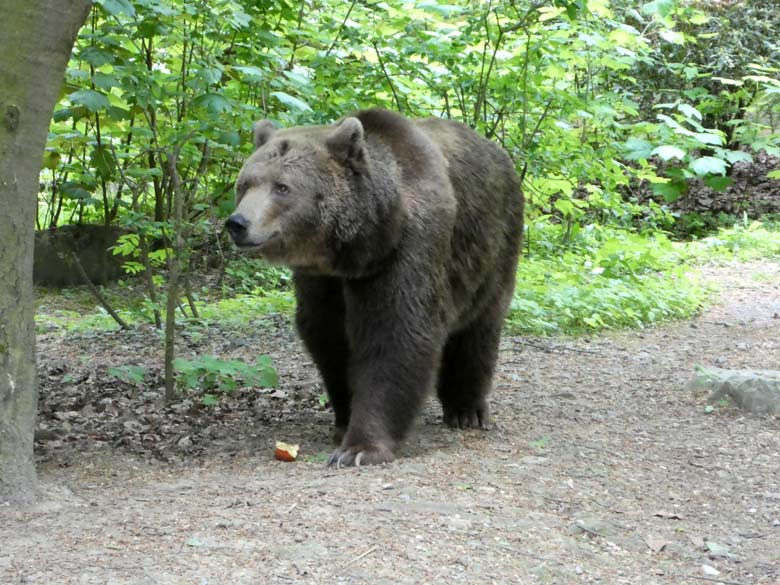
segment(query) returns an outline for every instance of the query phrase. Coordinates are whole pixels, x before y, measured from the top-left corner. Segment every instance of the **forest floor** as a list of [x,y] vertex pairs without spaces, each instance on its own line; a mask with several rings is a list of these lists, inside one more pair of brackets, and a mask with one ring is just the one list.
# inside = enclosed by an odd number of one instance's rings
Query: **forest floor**
[[[151,372],[143,385],[117,381],[106,373],[109,366],[160,363],[160,345],[154,333],[143,328],[121,333],[65,334],[55,330],[38,336],[41,400],[37,450],[43,499],[30,509],[0,508],[0,584],[287,584],[291,583],[398,584],[439,583],[772,584],[780,584],[780,418],[749,416],[727,405],[708,406],[706,396],[685,390],[697,364],[736,368],[780,368],[780,265],[768,261],[705,267],[704,278],[720,286],[719,298],[699,318],[646,330],[611,333],[584,339],[505,337],[492,400],[493,426],[489,431],[453,431],[442,426],[440,408],[432,399],[395,462],[383,467],[333,470],[323,466],[330,449],[330,414],[322,403],[317,373],[285,320],[228,332],[215,326],[180,352],[250,359],[258,352],[272,355],[280,373],[280,387],[267,391],[244,389],[208,409],[185,397],[169,407],[160,403],[160,373]],[[272,459],[276,439],[301,444],[300,460],[288,464]]]

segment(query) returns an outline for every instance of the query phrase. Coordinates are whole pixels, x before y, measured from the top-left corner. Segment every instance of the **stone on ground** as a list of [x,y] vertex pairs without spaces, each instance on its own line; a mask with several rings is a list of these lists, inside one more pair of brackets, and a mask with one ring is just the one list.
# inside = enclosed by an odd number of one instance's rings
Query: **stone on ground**
[[770,415],[780,414],[780,370],[734,370],[709,367],[698,367],[694,378],[689,384],[689,390],[709,390],[710,394],[708,400],[712,403],[717,403],[725,399],[742,409],[755,414]]

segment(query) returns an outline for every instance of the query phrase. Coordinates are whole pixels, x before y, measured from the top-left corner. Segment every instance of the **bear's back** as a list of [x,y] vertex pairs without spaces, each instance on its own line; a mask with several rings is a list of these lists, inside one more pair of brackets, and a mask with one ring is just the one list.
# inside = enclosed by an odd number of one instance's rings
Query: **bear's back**
[[498,295],[505,304],[514,286],[515,270],[521,242],[523,225],[523,200],[520,181],[510,157],[499,146],[483,137],[467,126],[458,122],[436,118],[427,118],[417,122],[417,126],[440,148],[448,164],[448,176],[457,201],[457,213],[451,242],[452,250],[448,268],[451,289],[461,325],[468,324],[471,315],[477,314],[485,303]]
[[417,226],[409,243],[413,246],[436,245],[432,240],[446,241],[446,257],[440,259],[446,274],[451,302],[448,312],[459,326],[464,326],[486,303],[501,297],[501,302],[508,302],[502,290],[511,294],[522,232],[523,202],[519,179],[510,158],[500,147],[459,122],[437,118],[410,120],[390,111],[374,109],[356,113],[364,127],[367,139],[379,159],[386,161],[389,154],[404,186],[401,190]]

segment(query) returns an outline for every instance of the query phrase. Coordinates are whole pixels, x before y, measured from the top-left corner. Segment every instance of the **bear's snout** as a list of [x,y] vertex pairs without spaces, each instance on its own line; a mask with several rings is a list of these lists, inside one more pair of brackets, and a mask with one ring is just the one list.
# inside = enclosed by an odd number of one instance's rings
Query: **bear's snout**
[[225,226],[235,243],[240,245],[246,240],[248,232],[249,221],[246,217],[239,213],[237,213],[230,216],[226,221]]

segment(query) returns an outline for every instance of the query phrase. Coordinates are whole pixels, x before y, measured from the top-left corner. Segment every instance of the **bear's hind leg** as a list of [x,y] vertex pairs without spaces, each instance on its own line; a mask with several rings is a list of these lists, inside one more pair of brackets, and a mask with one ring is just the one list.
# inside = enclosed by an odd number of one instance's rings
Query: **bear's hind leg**
[[489,428],[489,412],[487,396],[491,388],[498,353],[498,349],[503,312],[497,306],[491,306],[465,329],[451,335],[445,344],[437,388],[437,393],[443,407],[444,423],[453,428]]
[[334,441],[339,444],[349,424],[351,394],[348,383],[347,368],[349,349],[345,329],[345,314],[342,282],[336,278],[304,276],[296,274],[294,280],[297,300],[296,323],[299,334],[313,359],[324,381],[329,398],[335,414]]

